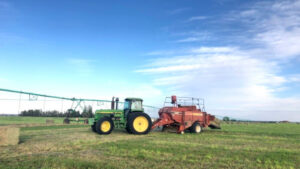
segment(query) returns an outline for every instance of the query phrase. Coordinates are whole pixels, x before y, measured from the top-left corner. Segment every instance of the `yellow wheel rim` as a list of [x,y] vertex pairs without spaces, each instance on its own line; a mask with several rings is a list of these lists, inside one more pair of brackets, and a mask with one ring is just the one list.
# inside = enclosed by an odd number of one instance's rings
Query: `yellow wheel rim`
[[200,133],[201,132],[201,128],[198,124],[196,127],[196,133]]
[[133,126],[136,131],[139,132],[143,132],[147,130],[149,126],[149,123],[146,117],[142,116],[139,116],[135,118],[133,122]]
[[102,132],[108,132],[110,130],[111,126],[110,122],[108,121],[104,121],[104,123],[103,121],[100,127],[100,128]]

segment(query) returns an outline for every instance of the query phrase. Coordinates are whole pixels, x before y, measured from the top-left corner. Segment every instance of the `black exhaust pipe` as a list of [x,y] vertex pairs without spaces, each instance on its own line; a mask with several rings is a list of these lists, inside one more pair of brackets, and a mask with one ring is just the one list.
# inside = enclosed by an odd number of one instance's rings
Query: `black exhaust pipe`
[[114,110],[115,104],[115,97],[112,97],[111,105],[111,109]]
[[117,97],[115,101],[116,101],[116,110],[118,110],[119,98]]

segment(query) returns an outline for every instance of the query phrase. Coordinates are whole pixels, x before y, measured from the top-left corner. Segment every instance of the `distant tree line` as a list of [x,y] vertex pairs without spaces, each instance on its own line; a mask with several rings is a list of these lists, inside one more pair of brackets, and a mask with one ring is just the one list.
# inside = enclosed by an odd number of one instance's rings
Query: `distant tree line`
[[84,106],[84,108],[82,112],[76,111],[72,109],[69,109],[65,112],[60,112],[55,110],[51,111],[43,111],[39,109],[34,109],[36,110],[31,109],[29,110],[25,110],[20,113],[20,116],[26,116],[43,117],[82,117],[89,118],[94,116],[93,111],[91,106]]
[[229,117],[225,116],[224,118],[223,116],[223,121],[238,121],[235,119],[230,119]]

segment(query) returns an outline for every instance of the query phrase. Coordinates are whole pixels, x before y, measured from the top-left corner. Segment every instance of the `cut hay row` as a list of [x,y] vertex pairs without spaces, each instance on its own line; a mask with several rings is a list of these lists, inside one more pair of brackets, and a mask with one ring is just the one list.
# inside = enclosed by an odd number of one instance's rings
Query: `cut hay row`
[[45,124],[35,123],[36,124],[32,123],[34,124],[8,124],[4,126],[9,127],[15,127],[19,128],[28,127],[36,127],[51,126],[61,126],[76,125],[87,125],[85,124],[57,124],[53,123],[55,124],[49,123]]

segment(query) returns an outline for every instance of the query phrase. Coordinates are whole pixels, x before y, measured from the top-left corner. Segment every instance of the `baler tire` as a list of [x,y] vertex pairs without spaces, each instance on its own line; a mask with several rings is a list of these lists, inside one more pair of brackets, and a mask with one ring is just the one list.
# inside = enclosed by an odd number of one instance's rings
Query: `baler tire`
[[195,122],[191,127],[191,131],[192,133],[196,133],[197,134],[202,132],[202,127],[199,122]]
[[[110,134],[114,128],[114,124],[111,118],[109,117],[104,117],[100,119],[99,119],[96,124],[95,129],[96,127],[96,131],[98,134],[105,135]],[[104,123],[109,124],[109,128],[110,127],[107,131],[103,131],[102,124]]]
[[[133,113],[129,116],[127,124],[128,124],[128,129],[134,134],[139,135],[143,134],[147,134],[149,133],[151,129],[152,123],[151,119],[148,114],[141,112],[135,112],[137,113]],[[147,127],[144,131],[137,131],[135,127],[134,128],[134,123],[137,118],[143,119],[144,120],[146,119],[148,123],[148,126],[144,126]]]

